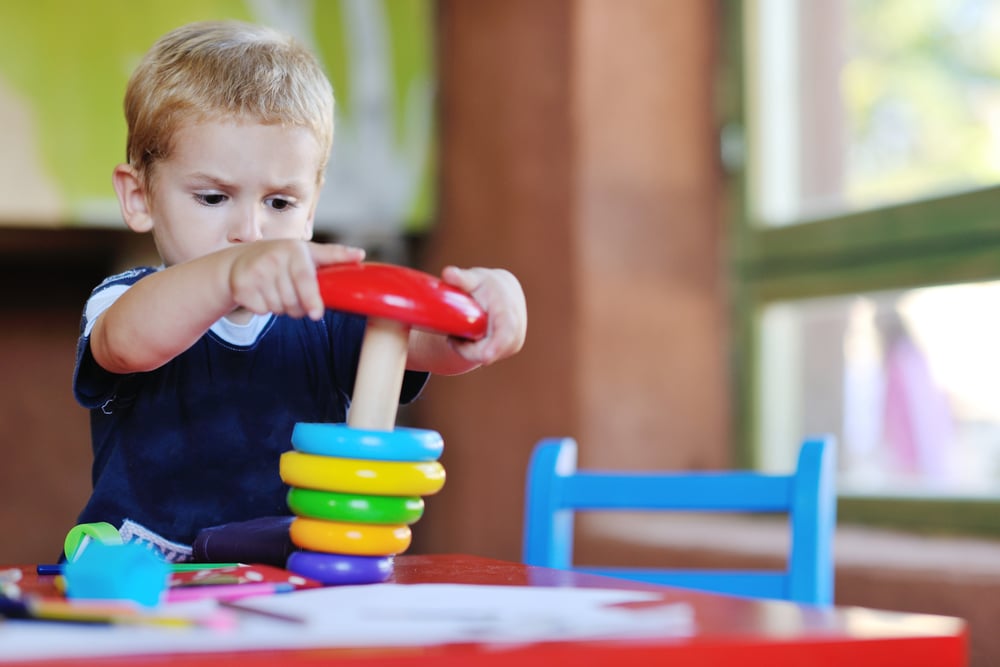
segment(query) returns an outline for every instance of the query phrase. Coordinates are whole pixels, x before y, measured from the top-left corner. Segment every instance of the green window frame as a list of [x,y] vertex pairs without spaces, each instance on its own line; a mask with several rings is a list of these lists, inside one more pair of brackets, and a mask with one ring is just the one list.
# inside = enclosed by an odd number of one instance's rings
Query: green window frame
[[[747,91],[743,68],[744,38],[743,2],[725,1],[720,6],[723,33],[719,93],[722,159],[726,169],[728,206],[726,259],[731,295],[733,398],[737,462],[745,467],[758,467],[762,443],[758,441],[759,398],[754,389],[758,384],[761,362],[757,356],[761,312],[767,305],[788,300],[845,295],[853,293],[1000,279],[1000,186],[914,201],[782,227],[763,227],[751,219],[747,193],[748,180],[746,150],[753,149],[744,145]],[[838,511],[841,520],[918,531],[1000,535],[1000,499],[950,497],[936,498],[841,496]]]

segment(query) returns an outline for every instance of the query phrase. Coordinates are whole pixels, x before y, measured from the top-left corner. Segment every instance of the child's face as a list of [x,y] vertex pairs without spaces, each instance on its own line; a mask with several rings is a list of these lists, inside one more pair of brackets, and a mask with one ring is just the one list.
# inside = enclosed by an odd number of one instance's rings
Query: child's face
[[245,122],[207,121],[183,126],[174,138],[172,156],[156,164],[148,206],[152,221],[152,230],[161,258],[167,266],[199,257],[239,243],[282,238],[309,239],[312,235],[314,213],[319,193],[319,168],[322,161],[322,151],[311,132],[303,128]]

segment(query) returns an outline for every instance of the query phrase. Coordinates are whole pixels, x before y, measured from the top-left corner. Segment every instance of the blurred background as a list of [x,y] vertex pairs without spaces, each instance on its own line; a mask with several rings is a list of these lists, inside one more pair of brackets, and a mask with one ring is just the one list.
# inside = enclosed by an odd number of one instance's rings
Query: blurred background
[[[1000,573],[1000,195],[1000,3],[978,0],[177,0],[136,5],[125,0],[11,0],[0,4],[0,270],[6,307],[0,337],[0,563],[53,560],[89,491],[88,414],[72,400],[70,381],[82,306],[91,288],[116,269],[152,261],[150,240],[124,230],[110,183],[111,168],[124,159],[123,90],[135,62],[161,33],[192,20],[227,17],[266,23],[295,33],[316,51],[330,75],[338,102],[335,147],[317,220],[320,237],[364,245],[374,257],[438,273],[444,264],[502,266],[519,276],[529,300],[529,340],[520,356],[465,376],[434,379],[400,420],[442,432],[449,482],[414,528],[414,551],[459,552],[519,560],[524,475],[532,446],[543,436],[577,437],[584,467],[789,470],[805,434],[834,433],[840,444],[837,603],[960,615],[972,621],[973,665],[1000,664],[1000,638],[994,636]],[[712,516],[683,520],[597,517],[579,526],[582,559],[747,565],[781,558],[784,526]]]

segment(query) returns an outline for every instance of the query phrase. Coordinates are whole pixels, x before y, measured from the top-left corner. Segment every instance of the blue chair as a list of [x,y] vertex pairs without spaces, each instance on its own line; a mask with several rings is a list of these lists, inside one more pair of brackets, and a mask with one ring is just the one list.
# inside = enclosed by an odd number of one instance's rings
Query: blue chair
[[[795,473],[784,475],[737,471],[666,472],[577,470],[577,444],[573,438],[551,438],[540,441],[533,452],[528,472],[523,540],[523,562],[530,565],[573,570],[674,586],[759,598],[783,599],[820,605],[832,605],[834,576],[832,549],[836,517],[835,446],[832,437],[806,439],[802,444]],[[575,511],[625,511],[629,510],[746,513],[783,513],[789,516],[791,542],[785,570],[690,570],[611,567],[573,567],[573,528]]]

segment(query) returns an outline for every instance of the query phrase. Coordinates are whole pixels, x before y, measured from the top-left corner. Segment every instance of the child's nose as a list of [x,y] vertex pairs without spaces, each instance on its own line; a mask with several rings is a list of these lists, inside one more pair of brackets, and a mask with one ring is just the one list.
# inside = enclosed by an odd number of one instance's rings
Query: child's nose
[[228,241],[232,243],[243,243],[256,241],[262,238],[262,223],[260,213],[251,208],[244,210],[241,209],[234,219],[229,229]]

